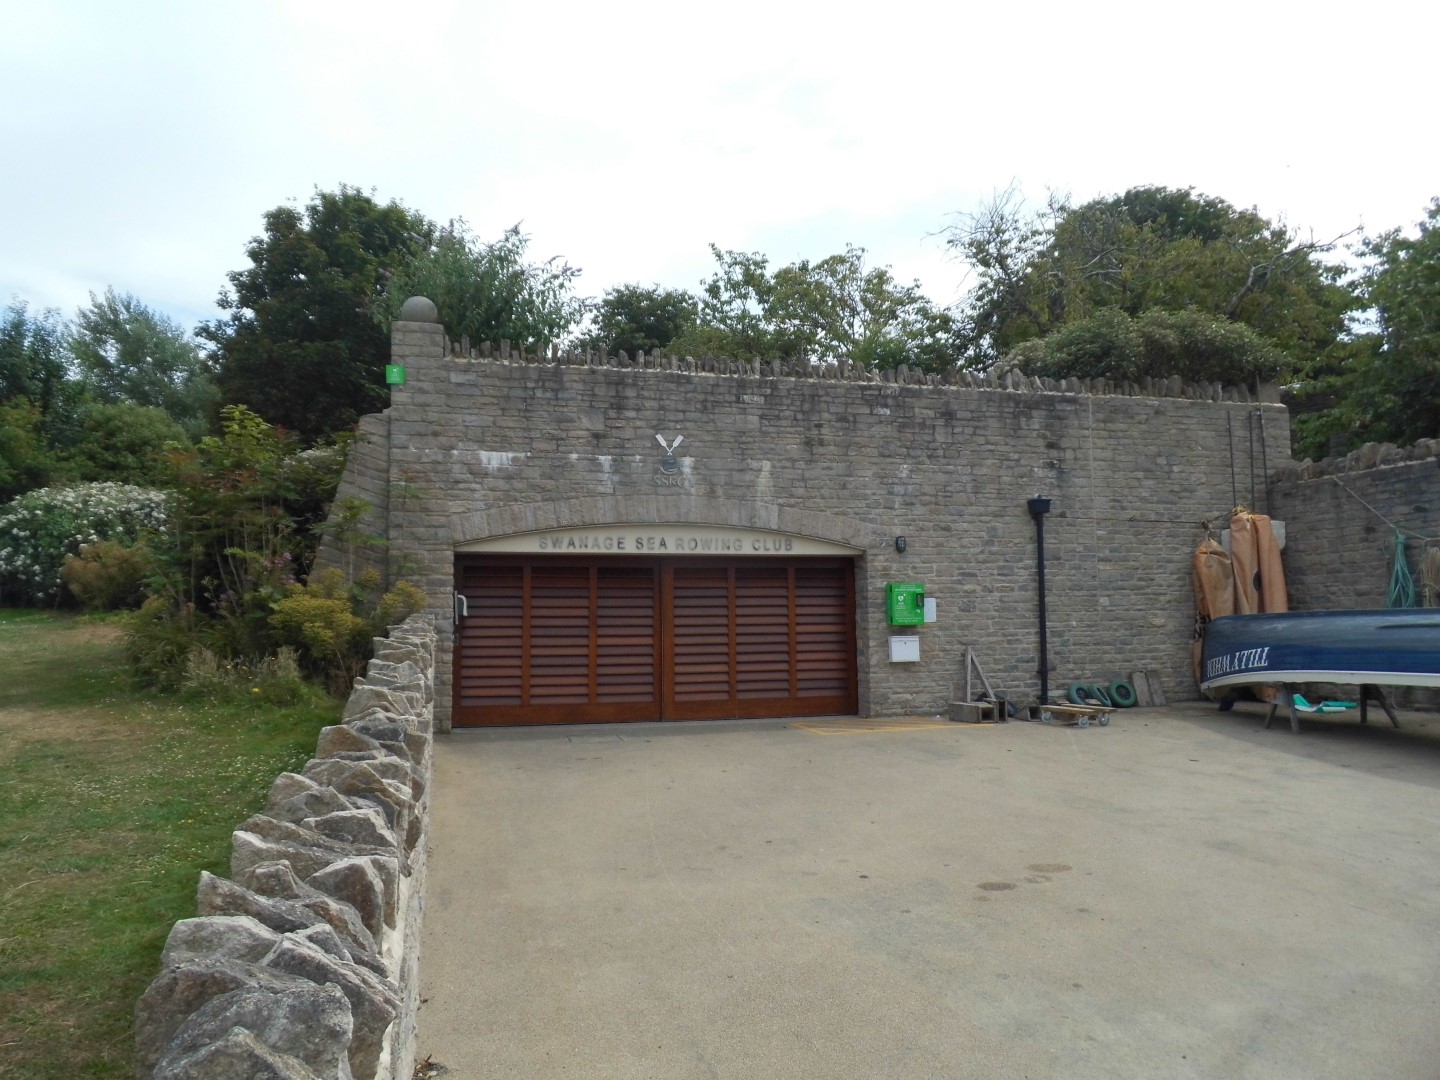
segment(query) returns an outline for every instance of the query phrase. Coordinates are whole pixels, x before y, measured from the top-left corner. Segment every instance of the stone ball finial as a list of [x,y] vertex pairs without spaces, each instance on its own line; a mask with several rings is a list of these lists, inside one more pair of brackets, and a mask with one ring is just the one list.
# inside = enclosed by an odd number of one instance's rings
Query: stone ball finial
[[422,296],[412,296],[403,303],[399,317],[401,321],[429,323],[439,323],[438,308],[430,299]]

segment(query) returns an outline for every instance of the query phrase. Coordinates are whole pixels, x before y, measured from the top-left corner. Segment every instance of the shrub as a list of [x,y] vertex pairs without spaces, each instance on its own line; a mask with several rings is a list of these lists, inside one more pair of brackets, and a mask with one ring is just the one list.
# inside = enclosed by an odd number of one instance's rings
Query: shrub
[[334,693],[343,692],[364,667],[372,638],[388,626],[425,607],[425,594],[411,583],[402,581],[378,596],[379,580],[374,571],[368,571],[352,586],[339,570],[331,568],[314,575],[308,584],[293,586],[285,597],[275,603],[269,620],[279,639],[298,647],[313,669],[324,673]]
[[302,552],[308,562],[319,539],[319,531],[325,524],[339,484],[353,436],[344,432],[338,442],[318,446],[292,454],[284,459],[277,475],[277,484],[284,498],[286,510],[293,520],[304,545]]
[[306,685],[300,670],[295,649],[280,647],[275,654],[254,661],[223,660],[205,646],[195,646],[187,654],[181,685],[182,693],[186,696],[216,701],[241,700],[276,706],[294,705],[306,697]]
[[164,528],[166,521],[166,495],[162,492],[120,483],[107,482],[75,485],[67,488],[45,488],[23,494],[0,510],[0,598],[10,603],[54,604],[62,597],[60,571],[66,556],[78,554],[81,546],[109,540],[132,546],[143,534]]
[[221,411],[221,434],[167,453],[169,528],[155,547],[155,569],[148,582],[154,595],[130,621],[126,652],[140,680],[156,686],[208,694],[239,692],[282,695],[300,669],[323,677],[333,691],[342,691],[367,660],[372,636],[425,603],[424,595],[407,584],[382,593],[378,574],[352,582],[335,569],[301,585],[343,465],[344,453],[338,445],[299,451],[291,438],[242,406],[228,406]]
[[[300,452],[293,439],[241,405],[222,408],[221,435],[202,439],[196,447],[174,451],[167,456],[167,485],[172,491],[173,543],[158,552],[175,605],[186,603],[224,619],[263,624],[271,606],[308,568],[343,465],[343,453],[333,446]],[[231,628],[253,653],[256,630]]]
[[126,622],[123,644],[126,659],[137,679],[143,684],[165,690],[175,690],[183,683],[190,653],[196,644],[204,620],[192,606],[174,607],[167,597],[151,595]]
[[87,611],[103,611],[138,607],[144,598],[146,580],[154,564],[148,548],[142,543],[129,548],[119,542],[108,540],[81,546],[79,555],[66,555],[59,574],[65,585]]
[[324,664],[341,663],[366,640],[367,621],[351,611],[349,600],[319,595],[300,585],[294,594],[276,603],[270,622],[282,639],[297,643],[314,659]]

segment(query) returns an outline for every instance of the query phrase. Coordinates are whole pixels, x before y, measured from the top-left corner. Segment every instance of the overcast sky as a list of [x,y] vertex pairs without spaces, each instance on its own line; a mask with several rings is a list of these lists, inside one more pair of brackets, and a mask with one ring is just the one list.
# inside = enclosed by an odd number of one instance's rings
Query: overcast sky
[[713,266],[706,244],[765,253],[776,264],[833,254],[853,242],[945,304],[964,293],[964,273],[931,234],[1014,182],[1036,203],[1052,188],[1082,200],[1146,183],[1195,188],[1327,239],[1352,227],[1411,229],[1440,187],[1440,154],[1434,138],[1433,15],[1426,4],[1371,0],[1365,4],[1193,3],[764,3],[344,2],[0,0],[0,294],[70,313],[109,284],[190,325],[216,315],[214,301],[268,208],[349,182],[442,221],[461,215],[486,239],[522,220],[537,258],[560,255],[583,269],[582,294],[630,281],[694,288]]

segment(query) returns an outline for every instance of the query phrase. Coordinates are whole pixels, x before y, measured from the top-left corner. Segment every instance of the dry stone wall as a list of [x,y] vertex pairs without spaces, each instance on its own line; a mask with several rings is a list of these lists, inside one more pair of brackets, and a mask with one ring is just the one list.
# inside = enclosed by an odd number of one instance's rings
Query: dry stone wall
[[322,730],[314,757],[301,772],[277,777],[264,808],[233,833],[230,879],[202,873],[197,894],[198,915],[174,925],[162,955],[163,969],[136,1005],[137,1070],[141,1080],[212,1080],[218,1076],[285,1080],[409,1080],[413,1069],[419,933],[423,901],[434,700],[435,629],[429,615],[412,617],[376,642],[375,656],[345,705],[342,723]]
[[[857,635],[862,713],[884,715],[943,712],[971,644],[999,690],[1033,698],[1039,690],[1035,532],[1025,501],[1037,493],[1054,499],[1046,530],[1052,688],[1154,670],[1169,697],[1193,697],[1188,647],[1194,623],[1189,564],[1206,522],[1221,522],[1235,503],[1263,499],[1266,472],[1289,461],[1288,412],[1241,389],[1161,381],[1140,385],[1033,380],[1014,373],[937,377],[837,366],[817,371],[737,361],[565,354],[536,355],[450,343],[435,322],[401,321],[392,327],[392,359],[408,373],[384,415],[367,422],[386,439],[354,460],[342,484],[342,497],[385,482],[385,504],[372,518],[391,579],[407,576],[427,591],[437,615],[437,725],[448,724],[453,562],[457,546],[492,535],[608,523],[721,525],[795,532],[857,546]],[[915,664],[890,664],[883,590],[889,582],[922,582],[938,601],[939,621],[920,629],[922,660]],[[683,436],[677,476],[661,477],[655,435]]]

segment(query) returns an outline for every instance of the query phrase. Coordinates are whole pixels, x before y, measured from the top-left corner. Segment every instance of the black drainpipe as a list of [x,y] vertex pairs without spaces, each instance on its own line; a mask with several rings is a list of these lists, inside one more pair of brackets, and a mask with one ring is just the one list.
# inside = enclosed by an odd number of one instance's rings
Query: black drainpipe
[[1027,501],[1028,509],[1035,523],[1037,547],[1039,633],[1040,646],[1039,653],[1040,702],[1042,706],[1049,703],[1048,677],[1049,673],[1048,654],[1047,601],[1045,573],[1044,532],[1044,515],[1051,510],[1051,500],[1037,495]]

